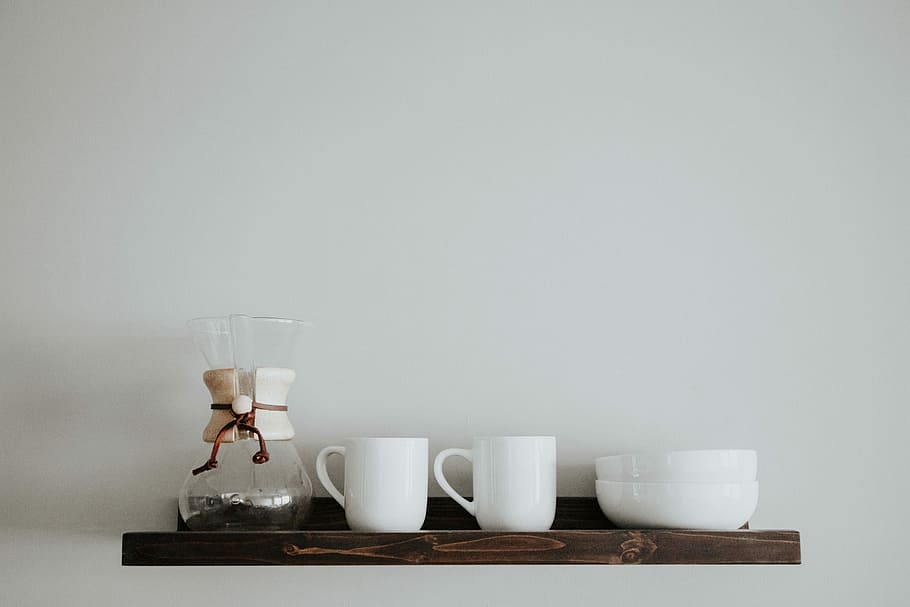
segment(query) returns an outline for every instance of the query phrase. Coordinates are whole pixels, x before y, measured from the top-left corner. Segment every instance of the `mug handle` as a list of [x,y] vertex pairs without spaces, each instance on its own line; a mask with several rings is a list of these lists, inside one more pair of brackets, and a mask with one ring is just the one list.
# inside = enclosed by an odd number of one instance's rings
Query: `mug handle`
[[321,450],[316,459],[316,469],[318,478],[323,486],[343,509],[345,506],[345,497],[335,486],[327,473],[326,466],[327,459],[329,455],[334,454],[345,455],[345,447],[341,446],[328,446]]
[[444,476],[443,469],[443,464],[446,459],[451,456],[459,456],[473,463],[473,458],[472,451],[468,449],[452,448],[441,451],[436,457],[434,463],[434,475],[437,482],[443,490],[447,494],[467,511],[471,516],[476,516],[475,502],[467,500],[456,492]]

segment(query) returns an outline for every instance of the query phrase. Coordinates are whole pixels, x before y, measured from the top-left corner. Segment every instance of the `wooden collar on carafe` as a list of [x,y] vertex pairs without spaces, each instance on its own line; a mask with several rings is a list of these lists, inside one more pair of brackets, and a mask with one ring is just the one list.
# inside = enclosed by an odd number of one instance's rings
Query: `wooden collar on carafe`
[[260,431],[255,425],[255,416],[256,410],[278,411],[288,411],[288,405],[275,405],[260,403],[253,401],[250,411],[238,415],[233,409],[233,405],[229,403],[211,403],[211,410],[229,410],[234,418],[223,426],[219,431],[215,439],[210,457],[205,464],[191,471],[193,476],[218,467],[217,454],[226,433],[235,428],[256,435],[258,439],[260,449],[251,457],[253,464],[263,464],[269,461],[269,455],[264,437]]
[[[288,411],[288,405],[275,405],[253,402],[253,410],[257,409],[273,411]],[[212,403],[210,408],[213,410],[232,410],[232,403]]]

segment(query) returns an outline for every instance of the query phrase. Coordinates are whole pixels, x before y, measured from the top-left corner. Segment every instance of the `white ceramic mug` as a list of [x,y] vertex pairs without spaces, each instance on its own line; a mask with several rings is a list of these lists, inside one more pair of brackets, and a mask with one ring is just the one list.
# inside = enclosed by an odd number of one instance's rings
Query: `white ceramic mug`
[[[472,449],[446,449],[438,454],[434,463],[434,475],[441,488],[477,520],[480,527],[485,530],[512,531],[544,531],[549,529],[554,520],[556,503],[556,437],[483,437],[474,439]],[[473,501],[468,501],[454,490],[444,476],[442,467],[445,460],[454,454],[473,462]]]
[[[316,466],[318,478],[327,491],[344,509],[347,522],[351,530],[374,532],[399,532],[420,530],[426,516],[427,494],[428,440],[424,438],[352,438],[344,441],[343,446],[328,446],[317,455]],[[326,461],[330,454],[341,454],[345,460],[344,493],[339,492],[326,472]]]

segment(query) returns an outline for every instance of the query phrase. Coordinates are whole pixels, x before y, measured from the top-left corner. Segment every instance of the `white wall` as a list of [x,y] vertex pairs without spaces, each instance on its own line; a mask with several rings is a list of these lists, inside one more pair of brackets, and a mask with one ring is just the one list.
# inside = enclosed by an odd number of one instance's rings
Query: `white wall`
[[[906,438],[910,392],[910,208],[910,4],[903,2],[359,2],[2,2],[0,6],[0,357],[0,518],[2,604],[199,604],[216,596],[276,603],[313,599],[323,605],[738,604],[905,604],[909,589],[906,574]],[[625,450],[738,446],[759,448],[762,497],[753,527],[801,529],[804,563],[801,567],[663,567],[264,568],[244,570],[120,568],[120,533],[174,528],[173,497],[198,450],[208,402],[200,377],[204,364],[183,329],[186,318],[233,311],[312,318],[319,327],[300,359],[307,379],[291,394],[299,447],[311,470],[316,449],[347,435],[410,434],[430,436],[433,453],[482,433],[552,433],[558,435],[562,495],[593,495],[593,456]]]

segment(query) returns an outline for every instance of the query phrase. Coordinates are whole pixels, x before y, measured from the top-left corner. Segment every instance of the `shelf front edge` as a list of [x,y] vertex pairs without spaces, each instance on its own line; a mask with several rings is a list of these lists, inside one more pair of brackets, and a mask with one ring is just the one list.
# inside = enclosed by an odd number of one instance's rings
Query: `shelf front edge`
[[509,564],[801,564],[799,531],[785,530],[746,530],[724,531],[682,530],[610,530],[564,530],[535,533],[513,533],[474,531],[424,531],[409,533],[361,533],[345,531],[242,532],[129,532],[122,536],[122,564],[126,566],[262,565],[446,565]]

